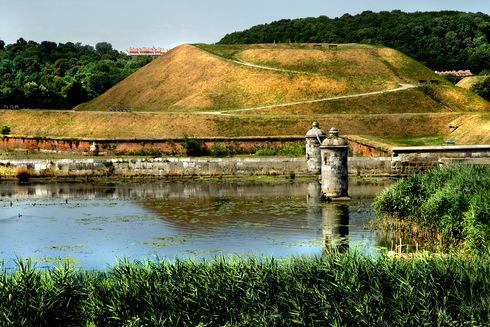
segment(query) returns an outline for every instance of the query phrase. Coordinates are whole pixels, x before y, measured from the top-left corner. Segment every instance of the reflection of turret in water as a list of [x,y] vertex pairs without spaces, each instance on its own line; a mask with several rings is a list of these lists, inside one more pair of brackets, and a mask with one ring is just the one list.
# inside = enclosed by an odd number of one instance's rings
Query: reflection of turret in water
[[323,233],[325,249],[326,251],[333,250],[344,252],[349,249],[348,239],[347,239],[349,232],[349,209],[348,205],[342,204],[329,204],[323,206],[322,210],[323,218]]
[[321,189],[321,184],[317,181],[308,184],[307,189],[307,223],[308,227],[318,226],[322,219],[322,212]]

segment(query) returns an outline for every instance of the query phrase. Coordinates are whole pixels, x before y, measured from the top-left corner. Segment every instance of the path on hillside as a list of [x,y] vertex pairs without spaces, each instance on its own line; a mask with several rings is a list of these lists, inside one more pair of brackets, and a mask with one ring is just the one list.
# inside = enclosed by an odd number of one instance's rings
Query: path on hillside
[[[400,83],[398,88],[385,90],[374,91],[362,93],[347,95],[316,99],[290,102],[281,104],[277,104],[253,107],[241,109],[230,109],[225,112],[221,111],[208,111],[200,112],[201,114],[216,115],[230,115],[235,113],[258,110],[264,110],[298,105],[332,101],[342,99],[361,97],[401,91],[418,87],[416,85],[405,83]],[[234,63],[248,67],[281,72],[285,73],[306,74],[316,74],[311,72],[292,70],[272,67],[251,63],[235,57],[235,59],[222,58]]]
[[231,115],[235,113],[250,111],[271,109],[291,106],[305,104],[324,102],[332,101],[342,99],[352,98],[389,93],[402,91],[418,87],[417,85],[401,83],[399,88],[384,90],[368,92],[356,94],[347,95],[316,99],[291,102],[281,104],[277,104],[261,106],[247,108],[241,109],[231,109],[225,112],[221,111],[210,111],[200,112],[201,114],[218,115]]
[[255,64],[249,62],[243,61],[245,60],[234,58],[236,59],[230,59],[230,61],[235,63],[241,65],[249,67],[262,69],[267,70],[282,72],[300,74],[311,74],[320,75],[322,74],[312,72],[302,71],[291,70],[266,66]]

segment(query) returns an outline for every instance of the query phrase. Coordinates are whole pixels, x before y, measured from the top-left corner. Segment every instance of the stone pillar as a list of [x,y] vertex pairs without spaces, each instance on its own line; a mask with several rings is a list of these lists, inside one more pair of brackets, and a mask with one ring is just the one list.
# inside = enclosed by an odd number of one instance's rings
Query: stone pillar
[[312,127],[306,134],[306,156],[308,171],[314,174],[320,174],[321,170],[321,165],[320,146],[326,136],[324,131],[320,129],[318,122],[313,122]]
[[321,149],[321,179],[322,197],[328,200],[337,199],[348,199],[348,144],[346,140],[339,137],[339,132],[337,128],[331,128],[328,137],[322,142]]

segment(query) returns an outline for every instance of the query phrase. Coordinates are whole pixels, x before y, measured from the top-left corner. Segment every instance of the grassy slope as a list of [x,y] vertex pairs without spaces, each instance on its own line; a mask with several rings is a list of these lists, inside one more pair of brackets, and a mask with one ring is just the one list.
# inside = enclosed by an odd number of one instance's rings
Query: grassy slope
[[323,127],[336,126],[345,134],[370,135],[382,137],[389,136],[402,136],[406,135],[419,136],[443,134],[448,130],[448,125],[453,121],[465,115],[457,113],[394,114],[365,115],[361,114],[345,115],[340,114],[291,116],[282,115],[270,116],[258,116],[242,115],[230,116],[187,114],[155,113],[115,113],[93,112],[67,112],[23,110],[19,111],[0,111],[0,121],[8,124],[12,129],[12,134],[43,137],[115,138],[157,138],[191,136],[202,137],[225,136],[233,137],[242,136],[260,136],[303,135],[310,128],[312,120],[318,120]]
[[[352,94],[395,88],[401,83],[415,83],[421,79],[443,80],[421,64],[392,49],[361,45],[344,45],[332,50],[324,49],[320,50],[308,45],[264,45],[242,46],[184,45],[174,49],[166,55],[151,63],[114,87],[100,97],[87,104],[81,105],[78,110],[107,110],[110,106],[118,105],[144,111],[182,111],[235,109]],[[300,73],[280,72],[242,66],[228,59],[237,59],[261,65],[304,72]],[[444,111],[440,107],[435,111]]]
[[[420,143],[455,137],[458,143],[488,143],[489,137],[486,115],[490,110],[490,104],[470,91],[452,86],[419,63],[392,49],[362,45],[341,45],[337,50],[318,49],[310,45],[250,45],[228,46],[216,45],[180,46],[146,66],[93,101],[79,107],[76,112],[36,112],[32,111],[0,112],[0,122],[9,124],[14,135],[99,138],[154,138],[192,136],[202,137],[223,136],[250,136],[303,135],[313,120],[318,120],[324,127],[337,126],[343,133],[388,138],[389,143],[398,144],[414,137],[431,137]],[[403,91],[261,110],[235,111],[242,108],[393,88],[400,83],[416,83],[421,79],[441,80],[441,85],[431,85]],[[247,67],[229,60],[241,60],[282,69],[305,71],[305,73],[287,73]],[[458,131],[459,137],[448,136],[450,123],[458,120],[472,123]],[[99,112],[86,112],[107,110],[113,106],[132,107],[135,113]],[[230,115],[206,115],[198,112],[218,110]],[[482,117],[469,112],[482,113]]]
[[456,125],[460,127],[448,137],[454,140],[459,144],[469,144],[473,143],[480,144],[490,144],[490,113],[487,114],[477,115],[472,115],[464,116],[460,117],[451,123],[451,125]]
[[456,85],[457,86],[466,89],[470,90],[478,83],[485,80],[488,76],[469,76],[471,77],[466,77],[459,81]]

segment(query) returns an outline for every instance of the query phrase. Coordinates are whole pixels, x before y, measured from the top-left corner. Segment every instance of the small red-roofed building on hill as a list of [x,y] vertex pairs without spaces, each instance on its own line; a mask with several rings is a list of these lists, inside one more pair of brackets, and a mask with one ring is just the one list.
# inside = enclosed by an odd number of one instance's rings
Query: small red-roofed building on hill
[[132,48],[132,47],[127,50],[127,54],[130,56],[150,56],[155,57],[160,56],[166,53],[167,51],[166,49],[160,48],[150,47],[152,48],[147,47],[137,48]]
[[473,75],[470,70],[460,70],[458,71],[435,71],[436,74],[442,76],[455,76],[464,77],[473,76]]

